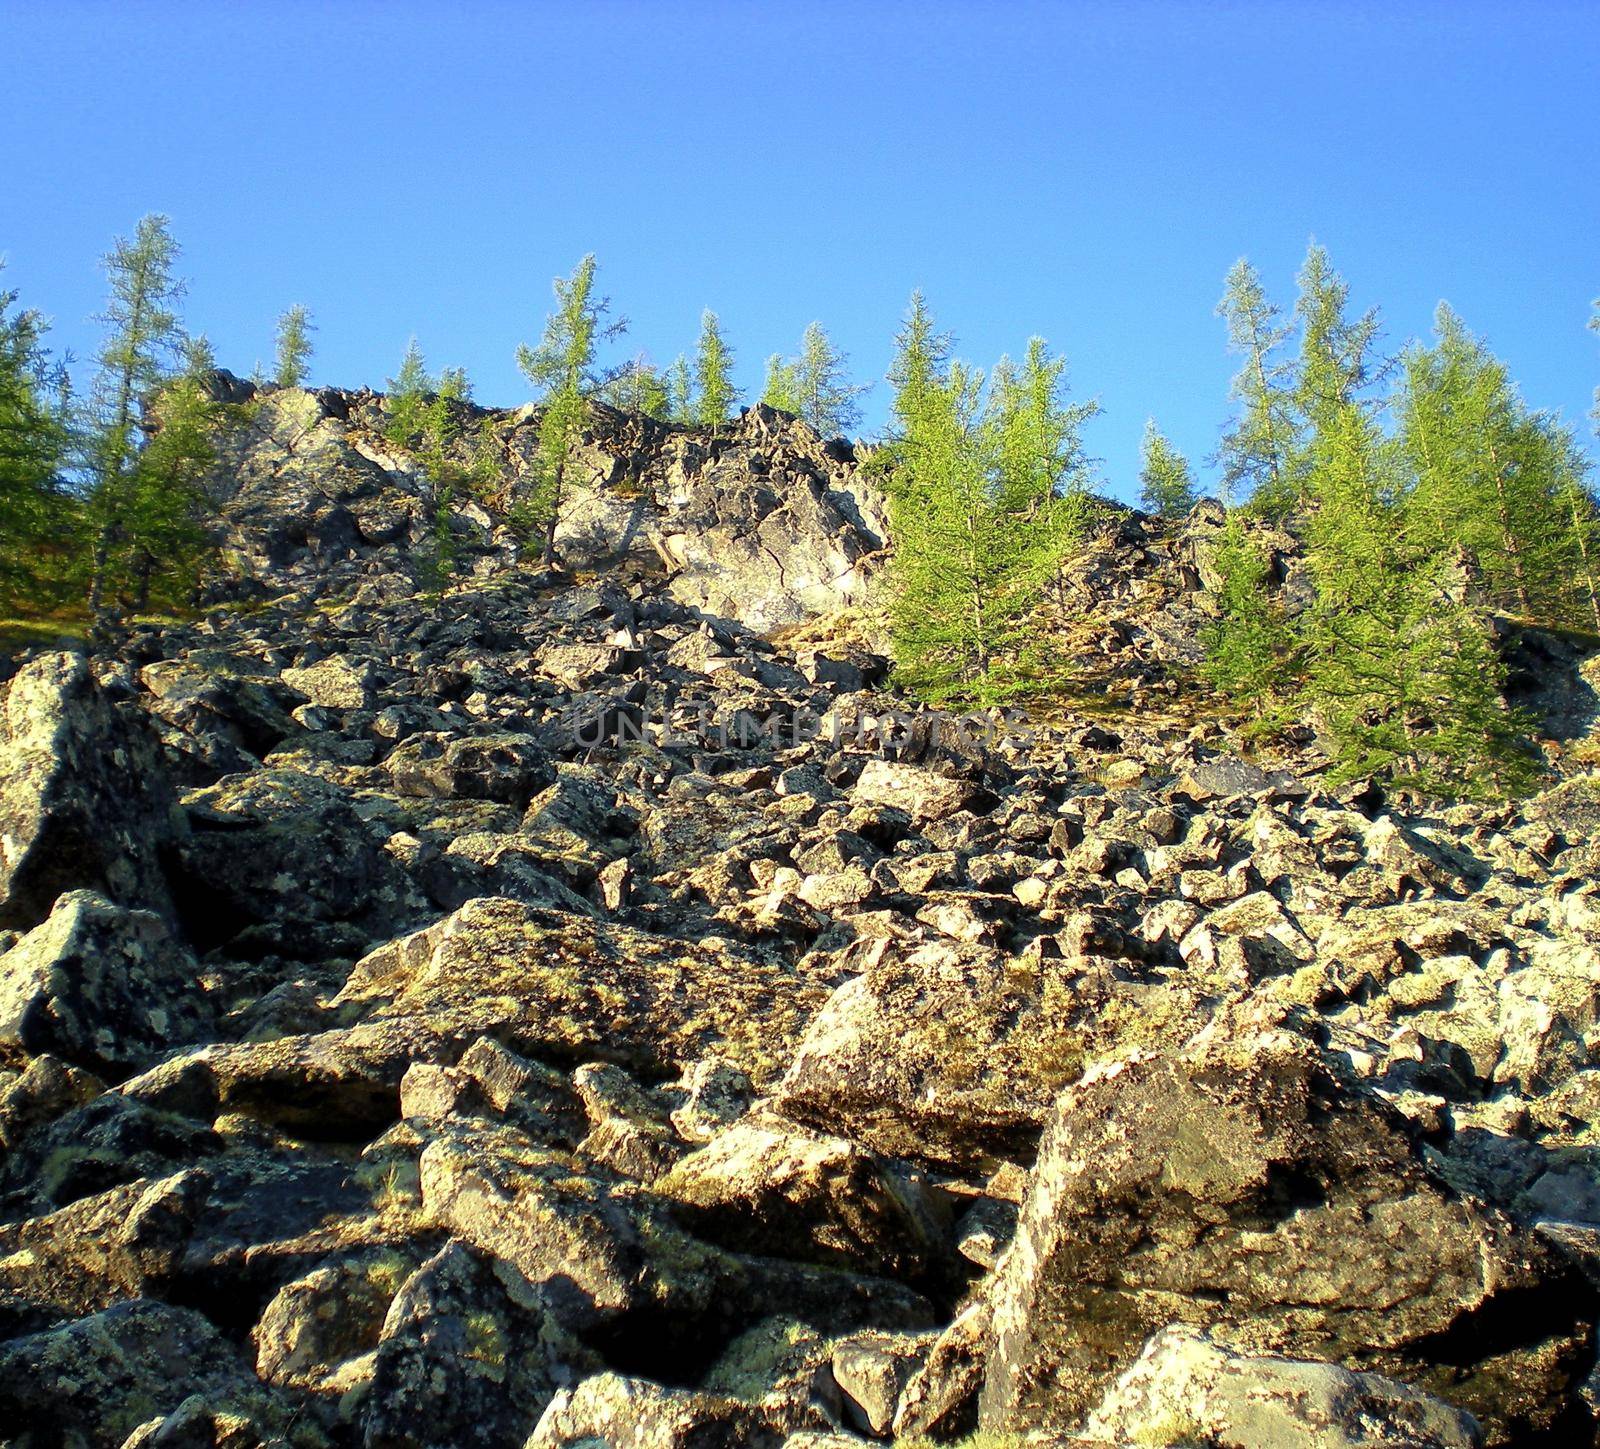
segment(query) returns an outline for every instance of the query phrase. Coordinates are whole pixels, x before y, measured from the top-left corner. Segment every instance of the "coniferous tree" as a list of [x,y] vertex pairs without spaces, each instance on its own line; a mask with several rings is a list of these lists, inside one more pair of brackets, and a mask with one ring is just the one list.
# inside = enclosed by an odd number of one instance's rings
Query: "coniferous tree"
[[791,365],[799,416],[824,438],[847,435],[860,422],[859,398],[867,391],[866,385],[852,385],[848,380],[848,357],[833,344],[819,322],[813,321],[804,331],[799,355]]
[[715,431],[725,425],[740,395],[732,380],[733,352],[722,335],[718,316],[708,308],[703,313],[694,366],[696,393],[696,422]]
[[650,363],[647,357],[640,355],[625,365],[602,391],[603,400],[624,411],[636,412],[661,421],[670,421],[671,404],[667,379]]
[[1289,460],[1296,507],[1303,507],[1311,500],[1314,476],[1339,429],[1343,408],[1362,399],[1364,392],[1389,373],[1388,365],[1375,355],[1381,326],[1376,307],[1352,319],[1348,314],[1349,285],[1332,267],[1327,251],[1313,242],[1297,278],[1299,292],[1294,313],[1300,326],[1299,363],[1293,374],[1293,412],[1297,453]]
[[214,347],[206,333],[199,333],[184,337],[182,345],[182,371],[188,377],[199,378],[218,369],[218,364]]
[[420,431],[428,397],[437,390],[437,382],[428,374],[425,357],[414,334],[409,340],[398,373],[385,382],[387,420],[385,431],[390,440],[402,444],[409,443]]
[[[185,287],[173,274],[179,251],[164,215],[143,217],[132,240],[118,239],[104,262],[110,289],[106,338],[97,356],[98,370],[87,421],[85,466],[90,482],[84,510],[91,541],[88,598],[91,613],[100,616],[117,589],[132,585],[136,601],[148,597],[155,572],[166,569],[179,576],[192,572],[193,558],[174,549],[190,549],[203,533],[197,522],[209,506],[195,482],[199,428],[190,421],[209,403],[196,387],[167,403],[184,420],[176,435],[186,441],[162,447],[145,460],[140,412],[174,377],[183,353],[183,335],[176,309]],[[194,529],[178,527],[178,519],[194,514]]]
[[761,402],[780,411],[799,417],[802,407],[799,390],[799,384],[794,364],[777,353],[768,357]]
[[281,387],[302,387],[309,376],[309,364],[313,349],[310,334],[316,330],[310,319],[309,310],[302,304],[293,304],[280,315],[276,328],[276,355],[274,381]]
[[689,426],[694,420],[694,409],[691,371],[686,357],[680,353],[665,374],[667,418],[672,423]]
[[1187,515],[1199,499],[1192,471],[1187,460],[1158,429],[1153,418],[1147,420],[1141,444],[1140,493],[1141,505],[1147,512],[1168,518]]
[[905,318],[895,340],[895,354],[887,378],[895,390],[891,411],[890,444],[901,444],[911,437],[930,393],[942,385],[953,345],[951,335],[937,331],[923,293],[919,290],[913,292]]
[[988,700],[1030,684],[1019,664],[1044,587],[1082,527],[1087,467],[1079,430],[1098,407],[1065,401],[1064,364],[1034,338],[1022,366],[1001,365],[986,391],[982,374],[946,360],[949,342],[934,331],[924,303],[916,298],[890,375],[900,380],[893,409],[898,423],[889,496],[894,540],[890,623],[900,679],[931,699]]
[[598,343],[626,331],[625,320],[606,321],[610,300],[593,295],[596,261],[591,253],[584,257],[570,278],[557,278],[553,284],[557,307],[547,318],[543,337],[538,348],[518,347],[518,362],[525,376],[542,394],[543,407],[534,490],[523,511],[530,525],[543,532],[542,558],[547,567],[556,561],[555,541],[571,451],[578,442],[588,418],[590,398],[614,379],[616,373],[599,370],[595,362]]
[[1533,412],[1522,401],[1504,368],[1446,305],[1436,315],[1436,341],[1432,347],[1413,346],[1404,359],[1403,383],[1396,404],[1399,438],[1410,473],[1408,510],[1429,536],[1465,547],[1476,558],[1490,602],[1528,618],[1558,624],[1574,605],[1574,577],[1582,569],[1581,548],[1573,533],[1569,484],[1577,443],[1553,416]]
[[157,595],[165,604],[181,604],[192,594],[211,555],[213,542],[207,520],[213,509],[205,485],[216,460],[215,439],[222,424],[219,408],[198,378],[185,373],[167,383],[151,404],[150,415],[151,434],[134,465],[128,499],[130,519],[125,583],[135,612],[145,610]]
[[53,386],[65,373],[53,375],[42,343],[45,321],[32,309],[15,310],[18,294],[13,290],[0,290],[0,602],[31,606],[43,604],[40,553],[58,543],[66,500],[59,481],[68,442],[66,410],[53,394]]
[[1405,456],[1359,408],[1346,405],[1333,428],[1326,463],[1319,476],[1319,504],[1311,522],[1309,560],[1317,596],[1307,630],[1308,698],[1336,755],[1337,776],[1354,777],[1381,770],[1433,790],[1474,795],[1512,793],[1527,788],[1537,770],[1523,740],[1527,722],[1508,710],[1503,699],[1504,675],[1485,614],[1474,599],[1470,555],[1458,547],[1442,545],[1426,520],[1410,513],[1395,470],[1405,468]]
[[1267,554],[1249,532],[1243,508],[1229,508],[1224,531],[1213,559],[1221,583],[1217,591],[1218,618],[1199,635],[1206,654],[1201,675],[1257,721],[1276,719],[1283,694],[1289,689],[1294,649],[1294,633],[1284,618],[1281,605],[1270,593],[1271,566]]
[[1246,493],[1255,509],[1271,516],[1282,516],[1297,502],[1298,487],[1293,470],[1301,439],[1294,408],[1295,366],[1283,353],[1293,329],[1283,321],[1281,311],[1267,296],[1258,272],[1243,258],[1228,272],[1224,295],[1217,310],[1227,323],[1230,347],[1244,359],[1231,388],[1238,408],[1217,452],[1223,467],[1223,495],[1231,499]]

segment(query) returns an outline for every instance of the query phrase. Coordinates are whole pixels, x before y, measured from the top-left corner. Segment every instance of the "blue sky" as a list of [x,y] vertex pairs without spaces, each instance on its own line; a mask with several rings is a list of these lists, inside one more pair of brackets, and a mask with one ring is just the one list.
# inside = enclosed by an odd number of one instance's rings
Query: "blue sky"
[[[1326,243],[1361,305],[1381,304],[1393,343],[1426,330],[1436,301],[1446,297],[1510,364],[1530,401],[1584,421],[1600,371],[1600,343],[1584,326],[1600,273],[1600,5],[1568,3],[1307,3],[1303,0],[1087,3],[621,3],[167,3],[0,0],[0,244],[10,285],[55,319],[55,345],[91,351],[102,290],[96,259],[146,211],[170,213],[191,284],[186,316],[237,372],[270,355],[272,318],[294,300],[315,313],[318,382],[381,386],[414,332],[434,365],[466,365],[484,402],[524,401],[513,349],[539,333],[553,276],[594,250],[604,288],[632,323],[629,344],[664,362],[692,344],[702,306],[717,308],[752,391],[768,352],[793,349],[806,322],[821,319],[865,378],[881,378],[907,294],[920,285],[971,361],[987,364],[1039,332],[1069,358],[1075,391],[1105,406],[1088,435],[1113,491],[1130,497],[1147,414],[1198,462],[1216,445],[1232,365],[1213,309],[1230,262],[1248,254],[1286,305],[1308,238]],[[881,381],[867,400],[869,427],[888,403]]]

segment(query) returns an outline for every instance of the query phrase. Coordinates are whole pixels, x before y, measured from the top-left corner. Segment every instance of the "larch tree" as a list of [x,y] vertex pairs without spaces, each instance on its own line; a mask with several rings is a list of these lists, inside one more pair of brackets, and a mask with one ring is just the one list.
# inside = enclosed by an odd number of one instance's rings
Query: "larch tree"
[[1192,470],[1187,460],[1158,429],[1152,417],[1147,420],[1141,442],[1140,483],[1140,502],[1145,511],[1162,517],[1173,518],[1187,515],[1199,499]]
[[804,330],[800,353],[791,365],[798,415],[824,438],[846,435],[859,424],[861,412],[859,400],[867,390],[866,385],[852,385],[849,380],[847,355],[835,347],[820,323],[813,321]]
[[522,511],[530,526],[543,535],[541,559],[547,567],[556,563],[556,536],[572,453],[588,421],[590,399],[617,376],[596,367],[598,343],[623,334],[627,323],[619,318],[608,322],[609,300],[594,295],[595,257],[587,254],[570,277],[554,279],[555,308],[548,316],[539,347],[519,346],[517,363],[531,384],[540,391],[543,410],[539,433],[534,488]]
[[1231,501],[1247,495],[1255,510],[1279,517],[1298,501],[1294,464],[1300,441],[1294,405],[1296,368],[1293,359],[1284,354],[1293,330],[1267,295],[1257,271],[1243,258],[1230,269],[1217,311],[1226,321],[1230,347],[1243,361],[1231,387],[1237,409],[1217,451],[1223,470],[1224,497]]
[[1504,674],[1485,612],[1477,601],[1470,553],[1437,537],[1430,522],[1411,513],[1397,474],[1407,465],[1402,451],[1363,410],[1347,404],[1334,424],[1309,533],[1308,561],[1316,588],[1316,601],[1306,627],[1307,701],[1336,757],[1335,778],[1352,778],[1378,771],[1431,790],[1470,795],[1513,794],[1528,787],[1538,769],[1525,743],[1526,721],[1505,707]]
[[664,378],[666,393],[666,419],[674,424],[689,425],[694,421],[693,386],[690,367],[687,358],[680,353],[667,370]]
[[426,358],[414,334],[409,340],[398,373],[385,382],[386,435],[394,442],[405,444],[414,438],[421,429],[428,398],[437,390],[437,382],[428,374]]
[[931,392],[943,384],[953,345],[952,336],[937,329],[923,293],[919,290],[913,292],[905,317],[895,339],[895,351],[888,378],[894,392],[891,407],[890,446],[903,444],[913,436],[916,423]]
[[761,401],[765,405],[796,416],[800,415],[802,406],[799,388],[799,383],[794,364],[779,354],[772,354],[767,361]]
[[310,334],[316,330],[307,307],[302,304],[293,304],[281,314],[276,323],[274,381],[281,387],[302,387],[309,376],[309,364],[314,349]]
[[1333,268],[1326,249],[1313,242],[1297,277],[1299,291],[1294,312],[1300,328],[1299,358],[1293,381],[1294,436],[1298,451],[1290,462],[1295,504],[1302,508],[1311,500],[1312,478],[1332,437],[1338,433],[1343,408],[1357,402],[1389,373],[1389,365],[1376,355],[1381,334],[1379,313],[1375,307],[1353,318],[1349,314],[1349,285]]
[[1445,305],[1436,314],[1434,345],[1412,347],[1405,356],[1402,385],[1396,401],[1398,436],[1410,473],[1408,510],[1428,535],[1466,547],[1477,561],[1488,596],[1498,606],[1541,622],[1560,622],[1573,603],[1574,571],[1581,563],[1566,489],[1577,445],[1556,418],[1527,408],[1504,367]]
[[85,430],[85,465],[90,480],[84,512],[90,535],[88,603],[92,615],[101,616],[119,585],[132,583],[140,596],[147,596],[155,571],[187,562],[169,550],[194,543],[196,532],[178,528],[176,520],[205,512],[205,500],[195,483],[200,430],[191,420],[206,404],[196,384],[188,383],[189,395],[168,405],[187,419],[176,434],[186,441],[158,449],[145,461],[140,411],[172,378],[182,358],[183,334],[176,308],[186,289],[173,273],[179,252],[166,217],[154,214],[141,219],[131,240],[118,239],[104,261],[110,294],[108,309],[100,319],[106,325]]
[[32,309],[17,309],[18,292],[0,289],[0,603],[30,605],[43,604],[40,553],[58,542],[67,502],[61,486],[61,471],[65,463],[68,438],[66,410],[59,399],[44,342],[45,320]]
[[1271,591],[1271,560],[1261,544],[1251,533],[1243,506],[1228,509],[1226,522],[1212,562],[1220,585],[1216,591],[1217,619],[1200,630],[1200,642],[1206,653],[1200,675],[1257,722],[1275,719],[1290,681],[1294,652],[1294,635]]
[[740,395],[732,380],[733,352],[723,336],[717,315],[708,309],[703,312],[694,365],[694,375],[696,391],[695,420],[701,425],[716,431],[726,424]]
[[893,538],[890,619],[897,671],[906,684],[929,699],[987,702],[1035,683],[1020,665],[1046,585],[1080,532],[1084,514],[1088,464],[1081,441],[1081,426],[1098,411],[1096,403],[1070,404],[1065,397],[1064,363],[1034,338],[1021,365],[1001,364],[986,388],[983,374],[947,360],[949,342],[935,331],[920,297],[901,336],[892,376],[899,380],[894,405],[897,427],[889,494]]
[[660,421],[670,421],[671,405],[667,378],[642,354],[628,362],[602,391],[602,400],[624,411],[636,412]]

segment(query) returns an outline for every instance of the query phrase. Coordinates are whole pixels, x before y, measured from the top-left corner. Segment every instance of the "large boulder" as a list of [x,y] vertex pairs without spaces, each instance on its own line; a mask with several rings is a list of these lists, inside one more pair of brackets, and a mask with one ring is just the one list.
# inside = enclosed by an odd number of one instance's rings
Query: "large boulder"
[[290,768],[274,768],[226,778],[211,787],[189,793],[184,802],[192,829],[179,854],[174,889],[188,934],[203,948],[227,944],[231,953],[249,959],[273,953],[296,960],[343,956],[350,960],[411,923],[419,903],[399,865],[383,850],[382,837],[363,821],[346,791],[313,774]]
[[1124,1374],[1090,1420],[1090,1437],[1115,1443],[1202,1442],[1217,1449],[1276,1449],[1293,1443],[1299,1449],[1481,1449],[1483,1431],[1472,1415],[1406,1385],[1373,1373],[1352,1373],[1333,1364],[1231,1353],[1193,1329],[1173,1328],[1154,1336],[1137,1362]]
[[1494,1445],[1542,1432],[1578,1433],[1589,1420],[1577,1392],[1593,1361],[1593,1301],[1587,1286],[1532,1233],[1445,1188],[1428,1173],[1410,1125],[1375,1097],[1341,1079],[1320,1049],[1288,1030],[1228,1030],[1222,1019],[1186,1050],[1166,1055],[1134,1053],[1093,1070],[1060,1096],[1033,1172],[1016,1237],[994,1285],[992,1342],[980,1409],[985,1428],[1012,1430],[1080,1421],[1155,1332],[1173,1322],[1207,1329],[1230,1351],[1329,1360],[1357,1372],[1379,1372],[1448,1399],[1478,1415]]
[[0,690],[0,927],[30,927],[45,917],[59,894],[79,887],[96,890],[121,904],[170,910],[161,867],[161,853],[176,840],[181,828],[155,736],[134,717],[116,708],[96,683],[83,656],[53,652],[27,663]]
[[780,1449],[787,1436],[760,1407],[726,1395],[671,1388],[646,1380],[606,1372],[586,1379],[574,1389],[561,1392],[550,1405],[524,1449],[643,1449]]
[[721,936],[691,943],[497,897],[471,900],[444,921],[375,950],[358,964],[338,998],[340,1005],[384,1020],[420,1020],[435,1034],[463,1041],[490,1034],[518,1051],[571,1064],[604,1059],[659,1077],[714,1050],[755,1078],[771,1080],[786,1063],[811,1013],[826,999],[826,986],[792,966],[778,964]]
[[677,1164],[657,1185],[657,1190],[681,1204],[677,1216],[701,1235],[735,1248],[845,1266],[872,1273],[905,1276],[922,1272],[945,1245],[949,1212],[927,1181],[845,1140],[796,1128],[775,1117],[747,1117]]
[[26,1431],[21,1444],[117,1445],[147,1422],[176,1412],[191,1396],[201,1396],[211,1411],[226,1413],[266,1431],[286,1432],[295,1414],[293,1405],[256,1379],[242,1353],[198,1312],[141,1298],[47,1330],[0,1343],[0,1423]]
[[363,1413],[366,1449],[454,1449],[458,1446],[520,1446],[559,1387],[572,1383],[594,1359],[561,1329],[534,1288],[510,1264],[490,1258],[458,1242],[450,1242],[401,1285],[384,1318]]
[[1030,1156],[1057,1092],[1096,1055],[1194,1030],[1202,1000],[1194,983],[1129,969],[1129,963],[1090,956],[1012,955],[980,946],[937,941],[914,947],[888,943],[868,956],[864,973],[840,985],[809,1027],[791,1066],[775,1093],[774,1104],[785,1115],[897,1157],[966,1171]]
[[213,1011],[200,986],[198,964],[155,913],[122,909],[88,890],[64,894],[47,920],[0,957],[0,1053],[51,1054],[109,1077],[128,1073],[174,1047],[201,1038],[213,1024]]
[[675,1374],[753,1322],[780,1312],[824,1326],[926,1327],[931,1311],[920,1295],[890,1280],[768,1257],[735,1253],[694,1238],[675,1221],[670,1201],[512,1129],[462,1122],[451,1125],[425,1147],[419,1164],[424,1211],[428,1221],[509,1265],[543,1290],[562,1321],[639,1362],[643,1359]]

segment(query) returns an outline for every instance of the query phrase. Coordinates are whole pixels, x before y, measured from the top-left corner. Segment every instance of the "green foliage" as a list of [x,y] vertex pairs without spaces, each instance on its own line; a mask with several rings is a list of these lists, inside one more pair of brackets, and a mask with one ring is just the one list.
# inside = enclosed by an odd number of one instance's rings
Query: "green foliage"
[[1217,620],[1201,632],[1201,642],[1207,654],[1201,674],[1216,688],[1242,706],[1257,723],[1278,718],[1293,667],[1294,639],[1279,602],[1269,593],[1270,559],[1248,531],[1244,514],[1238,508],[1230,510],[1214,563],[1220,579]]
[[1413,346],[1405,356],[1402,388],[1396,401],[1398,437],[1407,470],[1408,510],[1420,529],[1470,550],[1481,572],[1487,596],[1497,606],[1544,623],[1564,623],[1576,609],[1588,613],[1595,579],[1588,555],[1592,546],[1594,509],[1582,486],[1584,464],[1575,438],[1554,416],[1530,410],[1520,398],[1505,368],[1445,305],[1437,312],[1433,347]]
[[765,405],[796,416],[800,415],[801,403],[799,384],[795,365],[778,354],[773,354],[768,359],[761,401]]
[[890,619],[898,678],[929,700],[991,701],[1038,685],[1023,663],[1031,619],[1062,559],[1082,534],[1088,465],[1081,444],[1081,426],[1098,411],[1096,404],[1070,404],[1065,399],[1064,363],[1034,338],[1020,367],[1003,361],[986,387],[982,374],[946,360],[948,344],[928,345],[935,336],[922,299],[915,296],[891,377],[898,380],[895,409],[900,429],[888,488],[894,541]]
[[1481,795],[1516,794],[1533,784],[1538,765],[1523,741],[1528,722],[1508,710],[1503,699],[1504,674],[1484,611],[1475,601],[1470,557],[1454,545],[1441,547],[1427,514],[1414,512],[1397,473],[1407,463],[1404,447],[1384,438],[1372,420],[1348,405],[1340,415],[1324,469],[1318,475],[1319,506],[1311,523],[1309,560],[1318,596],[1307,626],[1308,677],[1306,695],[1333,747],[1339,776],[1351,778],[1382,770],[1405,782],[1445,793]]
[[1157,428],[1153,419],[1148,418],[1141,444],[1140,493],[1141,506],[1148,512],[1163,517],[1180,517],[1189,513],[1199,499],[1191,466]]
[[688,425],[694,421],[692,380],[690,367],[687,358],[680,353],[664,375],[667,395],[667,419],[675,424]]
[[1232,498],[1246,491],[1262,511],[1278,516],[1294,503],[1293,457],[1300,440],[1292,402],[1294,365],[1283,353],[1293,331],[1267,296],[1259,275],[1247,260],[1240,258],[1227,275],[1224,295],[1217,310],[1227,323],[1230,348],[1242,357],[1242,365],[1231,386],[1237,413],[1224,436],[1217,454],[1223,468],[1224,497]]
[[197,378],[216,370],[218,363],[213,345],[203,332],[185,337],[182,344],[182,371],[187,376]]
[[[198,384],[182,375],[184,339],[176,309],[185,287],[173,274],[179,252],[165,216],[153,215],[141,219],[132,240],[118,239],[104,261],[110,295],[96,378],[82,430],[84,469],[90,479],[82,517],[90,540],[88,598],[91,614],[144,606],[155,593],[175,597],[195,581],[211,545],[205,523],[212,507],[199,483],[211,460],[208,426],[215,408]],[[145,403],[155,403],[156,440],[146,448],[139,413]]]
[[923,294],[919,290],[913,292],[907,314],[895,340],[895,355],[887,378],[895,390],[891,406],[890,445],[895,448],[909,437],[916,418],[922,414],[932,392],[941,386],[953,347],[953,337],[937,330]]
[[285,310],[277,320],[275,344],[276,352],[274,380],[281,387],[302,387],[309,376],[309,364],[313,349],[310,334],[316,330],[310,319],[310,312],[303,304],[294,304]]
[[411,451],[415,457],[430,522],[427,548],[415,559],[422,586],[435,592],[446,587],[459,568],[459,543],[455,527],[455,511],[461,498],[480,499],[488,495],[496,478],[495,455],[487,423],[475,424],[470,380],[463,368],[445,368],[436,379],[428,374],[423,354],[414,337],[409,344],[398,377],[389,380],[387,435],[390,441]]
[[660,421],[670,421],[672,407],[667,378],[649,363],[647,358],[640,356],[628,363],[601,391],[602,400],[624,411],[636,412]]
[[9,607],[41,608],[56,602],[51,588],[50,555],[60,551],[67,503],[60,480],[68,445],[67,406],[57,392],[65,373],[52,374],[43,344],[44,321],[34,310],[15,310],[17,292],[0,289],[0,602]]
[[716,431],[726,424],[740,394],[732,381],[733,352],[722,335],[717,315],[707,308],[703,313],[693,370],[696,392],[694,411],[695,421]]
[[580,439],[588,417],[589,399],[614,381],[616,374],[596,370],[597,343],[621,334],[627,328],[624,320],[606,321],[610,300],[593,296],[596,261],[592,254],[585,256],[570,278],[557,278],[553,284],[557,307],[548,317],[539,348],[518,347],[518,364],[529,381],[541,391],[544,410],[540,427],[534,490],[519,511],[520,526],[543,535],[542,559],[547,566],[556,561],[555,539],[571,450]]
[[825,438],[847,435],[860,421],[859,399],[868,389],[863,385],[851,385],[848,380],[848,357],[834,346],[819,322],[811,322],[804,331],[799,356],[787,360],[775,355],[768,360],[763,402],[799,417]]
[[385,382],[385,405],[387,417],[384,432],[390,441],[407,446],[421,431],[428,397],[436,390],[437,383],[428,374],[425,358],[416,336],[409,339],[398,373]]

